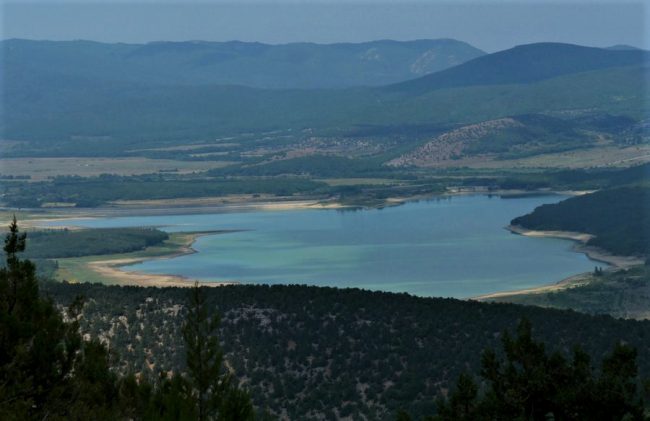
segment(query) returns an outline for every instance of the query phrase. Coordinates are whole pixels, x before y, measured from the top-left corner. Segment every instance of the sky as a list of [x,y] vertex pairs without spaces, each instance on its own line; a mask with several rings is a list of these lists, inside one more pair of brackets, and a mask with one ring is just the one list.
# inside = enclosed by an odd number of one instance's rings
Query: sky
[[645,25],[649,11],[643,1],[543,0],[530,1],[520,0],[401,1],[393,0],[376,1],[312,0],[240,0],[236,2],[212,1],[172,3],[151,0],[138,2],[89,0],[74,3],[51,0],[15,2],[0,0],[1,22],[0,33],[3,39],[16,38],[51,40],[85,39],[106,42],[143,43],[153,41],[182,41],[193,40],[222,41],[237,40],[269,43],[308,42],[326,43],[343,42],[358,42],[382,39],[406,40],[419,39],[453,38],[467,42],[488,52],[492,52],[527,43],[549,41],[602,47],[621,44],[650,48],[650,33]]

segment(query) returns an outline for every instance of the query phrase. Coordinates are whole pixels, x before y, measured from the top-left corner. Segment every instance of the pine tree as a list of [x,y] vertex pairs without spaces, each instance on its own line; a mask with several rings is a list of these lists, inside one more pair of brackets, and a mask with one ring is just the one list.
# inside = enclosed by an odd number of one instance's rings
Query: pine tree
[[21,260],[17,254],[25,251],[26,243],[26,234],[19,232],[17,221],[15,215],[9,227],[9,232],[6,237],[3,249],[6,256],[6,263],[4,268],[0,272],[0,292],[2,311],[9,316],[26,317],[31,312],[38,301],[38,286],[35,273],[35,266],[28,260]]
[[461,375],[455,389],[448,398],[442,398],[437,401],[438,413],[431,419],[440,421],[455,420],[490,420],[494,419],[547,420],[619,419],[644,420],[644,405],[637,378],[636,351],[628,346],[617,343],[612,353],[603,360],[599,376],[592,370],[589,356],[579,348],[574,349],[573,359],[569,361],[557,352],[547,355],[544,344],[533,339],[531,324],[525,319],[520,322],[514,339],[505,331],[502,339],[503,353],[487,350],[483,354],[481,376],[484,381],[484,392],[479,395],[477,386],[467,374]]
[[437,403],[438,415],[438,419],[442,421],[452,420],[457,421],[468,421],[478,419],[478,413],[477,401],[478,393],[478,387],[469,373],[462,373],[459,377],[455,388],[451,393],[448,399],[438,399]]
[[193,389],[197,412],[197,419],[201,421],[211,419],[234,421],[252,419],[254,414],[249,395],[244,391],[238,389],[231,373],[224,372],[223,365],[223,353],[216,335],[220,320],[217,313],[209,314],[204,293],[197,283],[190,291],[190,299],[187,317],[183,329],[183,335],[186,347],[186,359],[189,378]]
[[40,297],[34,264],[28,260],[21,259],[19,254],[26,250],[26,235],[19,232],[18,225],[14,216],[5,239],[4,251],[6,256],[5,266],[0,269],[0,419],[33,419],[70,418],[83,419],[89,416],[99,418],[113,418],[115,377],[109,371],[107,350],[97,342],[84,343],[78,332],[78,318],[83,304],[80,299],[74,301],[68,310],[68,315],[73,321],[67,324],[52,302]]

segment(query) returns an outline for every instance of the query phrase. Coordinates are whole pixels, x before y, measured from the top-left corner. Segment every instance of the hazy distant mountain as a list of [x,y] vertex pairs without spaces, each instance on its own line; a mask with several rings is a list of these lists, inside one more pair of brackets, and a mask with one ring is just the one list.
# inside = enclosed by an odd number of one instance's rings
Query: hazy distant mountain
[[648,62],[650,54],[644,50],[624,49],[607,49],[586,47],[568,44],[552,43],[537,43],[519,46],[503,51],[483,56],[451,68],[413,80],[400,83],[388,87],[389,90],[416,93],[423,93],[438,89],[468,86],[518,84],[535,82],[569,74],[616,67],[639,65]]
[[[118,142],[159,141],[163,139],[184,142],[235,133],[290,129],[315,129],[346,128],[368,124],[378,126],[406,126],[416,124],[468,124],[522,114],[594,112],[628,117],[636,121],[645,118],[644,107],[648,98],[646,82],[650,76],[648,67],[643,65],[647,53],[635,51],[614,51],[558,44],[537,44],[524,46],[474,59],[470,62],[409,82],[388,87],[306,90],[274,90],[237,86],[157,85],[118,80],[89,79],[49,70],[36,77],[36,70],[43,68],[45,62],[25,64],[26,72],[8,71],[0,74],[4,81],[0,113],[0,131],[5,139],[42,141],[55,145],[73,139],[93,139],[101,144],[105,154],[113,154]],[[93,142],[95,152],[100,148]]]
[[384,85],[411,79],[457,65],[485,54],[484,52],[465,43],[451,39],[404,41],[385,40],[362,43],[319,44],[301,43],[274,45],[234,41],[230,42],[155,42],[142,45],[134,44],[109,44],[86,41],[59,42],[20,40],[15,39],[1,42],[2,56],[0,63],[4,72],[25,74],[70,76],[93,80],[131,82],[147,84],[184,85],[242,85],[261,88],[331,88]]

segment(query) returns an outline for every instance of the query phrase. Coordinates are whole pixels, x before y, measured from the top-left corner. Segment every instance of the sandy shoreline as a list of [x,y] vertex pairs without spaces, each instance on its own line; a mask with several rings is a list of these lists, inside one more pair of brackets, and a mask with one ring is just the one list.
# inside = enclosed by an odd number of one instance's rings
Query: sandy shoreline
[[626,268],[644,263],[642,259],[637,257],[614,255],[606,251],[596,247],[588,246],[586,243],[594,237],[590,234],[567,231],[540,231],[527,229],[517,226],[510,225],[505,228],[516,234],[533,237],[545,237],[566,239],[571,240],[576,242],[573,248],[574,252],[583,253],[590,259],[596,261],[605,263],[609,265],[614,269]]
[[130,271],[124,270],[124,267],[150,260],[163,259],[169,259],[184,255],[193,254],[197,252],[192,245],[200,236],[223,233],[231,231],[211,231],[209,232],[183,233],[183,243],[178,249],[171,253],[162,254],[157,256],[128,257],[124,257],[113,259],[101,259],[89,261],[86,265],[87,268],[104,278],[111,280],[111,284],[148,287],[189,287],[197,283],[202,286],[214,287],[237,284],[239,282],[214,282],[197,280],[178,275],[158,274],[153,274],[135,271]]
[[[129,216],[221,213],[256,211],[275,211],[321,209],[338,209],[347,207],[337,202],[311,199],[289,200],[252,200],[247,197],[205,198],[170,200],[126,201],[114,203],[115,207],[105,207],[89,209],[56,209],[40,210],[36,213],[28,213],[28,217],[18,220],[21,230],[50,229],[81,229],[74,225],[47,226],[48,223],[65,221],[72,219],[83,219],[87,220],[108,217]],[[201,281],[178,275],[156,274],[125,270],[124,267],[148,260],[165,259],[196,253],[192,245],[198,237],[219,232],[201,232],[197,233],[186,233],[184,244],[175,252],[157,256],[135,257],[122,257],[114,259],[105,259],[99,256],[83,266],[111,284],[150,287],[184,287],[193,286],[197,281],[200,285],[213,287],[236,284],[236,281],[220,282]],[[0,223],[6,226],[10,223],[12,211],[6,210],[5,218]]]
[[[168,215],[224,213],[259,211],[276,211],[320,209],[342,209],[348,207],[338,202],[312,199],[251,201],[253,200],[229,201],[219,198],[199,198],[197,199],[168,200],[134,201],[115,202],[113,206],[106,206],[94,208],[44,209],[38,209],[23,211],[14,211],[18,213],[27,213],[28,217],[21,218],[18,214],[19,226],[23,229],[78,229],[79,227],[71,225],[48,226],[49,223],[77,219],[91,220],[100,218],[134,216],[153,216]],[[3,209],[4,214],[0,219],[0,225],[8,226],[11,221],[13,211],[9,209]]]
[[[509,225],[505,228],[513,233],[524,236],[558,238],[575,241],[573,248],[573,252],[584,253],[589,259],[611,265],[606,270],[610,271],[623,269],[644,263],[642,259],[630,256],[622,256],[614,255],[598,248],[585,245],[593,236],[585,233],[566,231],[545,231],[531,230],[518,226]],[[504,298],[520,295],[547,293],[575,287],[587,284],[591,278],[591,272],[585,272],[568,277],[558,282],[538,287],[509,291],[505,291],[487,294],[470,298],[477,301]]]
[[585,285],[590,282],[590,273],[581,273],[564,279],[556,283],[530,288],[519,290],[497,292],[470,298],[470,300],[475,300],[480,301],[494,299],[505,298],[519,295],[538,294],[558,291],[578,286]]

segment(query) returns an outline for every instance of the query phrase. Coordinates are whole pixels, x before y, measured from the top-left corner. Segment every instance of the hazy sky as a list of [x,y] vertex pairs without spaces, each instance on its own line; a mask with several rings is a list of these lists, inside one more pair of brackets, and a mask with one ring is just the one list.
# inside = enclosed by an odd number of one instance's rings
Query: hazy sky
[[382,2],[358,1],[280,1],[276,0],[227,2],[213,1],[175,3],[155,1],[136,2],[88,0],[74,3],[51,0],[36,2],[29,1],[11,2],[0,0],[2,15],[2,37],[58,40],[85,39],[110,42],[129,42],[138,43],[160,40],[200,40],[221,41],[236,40],[281,43],[304,41],[323,43],[364,41],[382,39],[454,38],[468,42],[489,52],[507,48],[520,44],[543,41],[567,42],[593,46],[625,44],[648,48],[648,34],[644,25],[649,13],[643,1],[621,1],[595,2],[591,0],[560,1],[550,0],[533,2],[520,0],[506,2],[497,0],[465,1],[386,1]]

